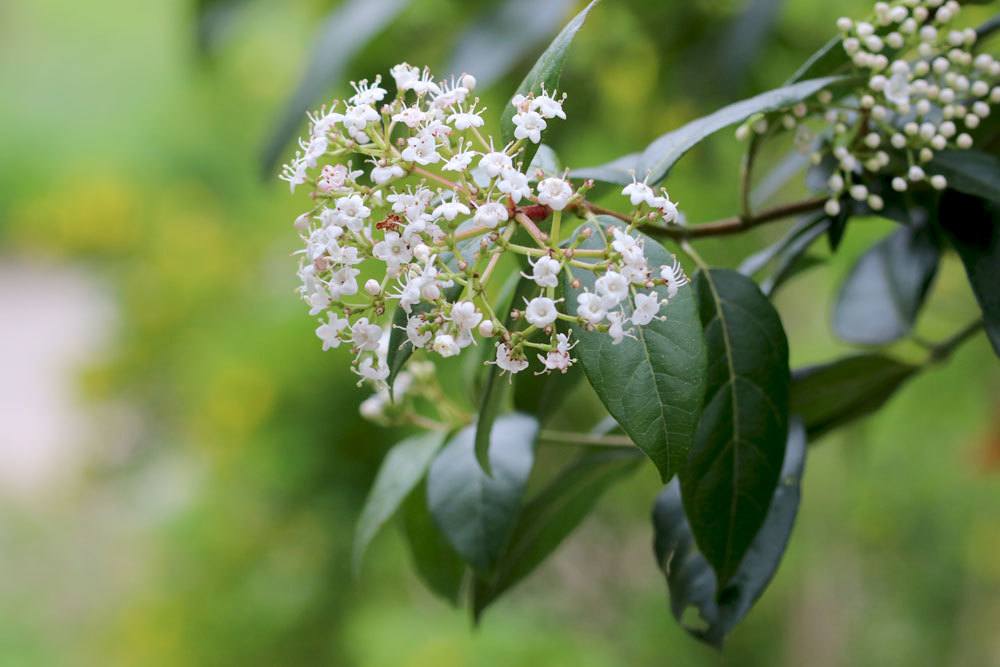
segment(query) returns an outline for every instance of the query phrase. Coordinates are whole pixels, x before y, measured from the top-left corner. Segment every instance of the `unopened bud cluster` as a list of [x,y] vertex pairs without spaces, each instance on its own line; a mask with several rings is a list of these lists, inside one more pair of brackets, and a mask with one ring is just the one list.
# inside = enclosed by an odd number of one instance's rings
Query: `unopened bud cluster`
[[[1000,63],[991,54],[973,52],[977,37],[976,30],[954,28],[961,6],[954,0],[899,0],[875,3],[873,15],[863,22],[841,17],[836,24],[842,35],[842,46],[863,82],[860,86],[836,87],[817,94],[818,105],[801,103],[779,115],[784,129],[798,128],[801,120],[821,113],[833,132],[825,144],[839,167],[828,180],[830,195],[824,210],[833,217],[841,212],[841,198],[847,196],[876,211],[884,208],[884,198],[864,184],[866,174],[887,176],[894,191],[903,192],[923,182],[940,191],[949,185],[944,175],[931,173],[930,163],[938,151],[971,149],[974,142],[972,133],[991,112],[991,106],[1000,102]],[[738,136],[747,137],[752,132],[764,133],[769,129],[768,119],[759,118],[738,129]],[[823,152],[814,154],[814,162],[822,161]]]
[[[565,119],[564,97],[548,91],[514,97],[513,141],[503,146],[481,132],[484,122],[480,100],[472,95],[476,80],[469,75],[447,82],[435,81],[429,72],[404,63],[391,68],[396,93],[391,97],[380,77],[352,84],[356,94],[310,115],[310,130],[294,160],[284,168],[282,177],[291,187],[308,186],[315,206],[294,222],[305,246],[300,251],[299,292],[320,324],[316,330],[324,349],[351,347],[355,372],[380,390],[365,409],[374,415],[385,407],[389,335],[394,311],[405,312],[405,342],[441,357],[453,357],[482,338],[491,339],[493,362],[504,372],[519,373],[537,359],[541,372],[566,371],[573,362],[571,336],[556,325],[561,321],[605,332],[617,343],[661,315],[661,309],[687,279],[677,263],[654,267],[647,263],[642,238],[631,230],[641,221],[673,222],[679,213],[664,191],[659,194],[643,182],[634,182],[622,192],[634,205],[633,224],[593,233],[560,234],[563,211],[586,211],[581,203],[588,184],[576,189],[562,174],[548,174],[523,163],[525,146],[541,142],[541,132],[556,119]],[[509,314],[520,324],[509,329],[507,313],[498,313],[487,288],[504,254],[521,255],[526,264],[524,279],[534,282],[532,293]],[[590,271],[595,275],[594,289],[567,303],[560,277],[578,285],[573,272]]]

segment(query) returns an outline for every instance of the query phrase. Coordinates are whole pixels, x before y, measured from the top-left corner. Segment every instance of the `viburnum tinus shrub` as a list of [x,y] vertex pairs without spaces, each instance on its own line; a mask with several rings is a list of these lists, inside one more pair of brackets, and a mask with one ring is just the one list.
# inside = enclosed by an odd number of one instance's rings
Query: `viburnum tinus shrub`
[[[592,7],[588,6],[554,39],[502,112],[500,136],[487,136],[474,75],[439,81],[428,70],[405,63],[354,85],[355,95],[311,113],[309,133],[281,178],[311,192],[311,208],[297,218],[300,291],[323,349],[348,347],[359,384],[375,391],[360,404],[363,415],[381,424],[417,429],[388,453],[361,516],[356,537],[356,565],[379,527],[400,511],[419,573],[434,591],[457,602],[464,593],[475,616],[544,560],[590,511],[603,491],[641,465],[654,464],[666,485],[654,504],[655,556],[667,580],[676,619],[693,605],[702,618],[691,634],[718,645],[761,594],[779,563],[795,519],[807,441],[877,409],[905,382],[983,328],[1000,351],[1000,163],[993,106],[1000,102],[1000,63],[980,46],[997,24],[960,29],[960,5],[953,0],[879,1],[865,20],[839,19],[840,35],[815,54],[784,86],[720,109],[603,166],[567,171],[541,139],[549,126],[567,121],[557,81],[568,47]],[[870,348],[822,365],[790,370],[786,334],[770,298],[781,284],[809,265],[809,247],[825,235],[834,250],[852,217],[874,215],[895,220],[899,228],[859,258],[834,304],[834,328],[841,338]],[[706,137],[730,126],[745,145],[740,209],[732,218],[690,225],[662,184],[675,162]],[[959,253],[984,316],[941,343],[927,343],[924,362],[907,363],[876,349],[908,336],[947,248]],[[814,194],[803,200],[758,210],[749,205],[755,157],[765,143],[790,133]],[[737,270],[707,266],[694,248],[699,240],[794,218],[798,220],[781,241],[747,258]],[[546,427],[576,383],[587,381],[608,411],[572,433]],[[581,447],[532,497],[525,497],[536,449],[549,441]],[[479,371],[470,387],[440,382],[437,361],[468,354]],[[617,207],[605,208],[587,199],[598,180],[621,188]],[[669,247],[686,255],[695,273],[689,276]]]

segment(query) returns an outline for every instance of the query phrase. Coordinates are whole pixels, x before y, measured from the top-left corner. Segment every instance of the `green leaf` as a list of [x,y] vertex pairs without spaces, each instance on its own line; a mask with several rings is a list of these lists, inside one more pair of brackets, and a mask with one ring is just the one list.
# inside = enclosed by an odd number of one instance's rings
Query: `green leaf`
[[829,363],[799,368],[792,373],[791,399],[791,411],[803,419],[810,439],[816,438],[834,429],[871,413],[882,407],[901,385],[918,371],[919,367],[879,354],[873,353],[848,356]]
[[[806,443],[805,429],[797,418],[789,422],[789,431],[779,483],[771,500],[765,520],[730,582],[720,592],[710,564],[697,549],[690,525],[685,515],[679,485],[676,481],[670,482],[658,496],[653,510],[654,548],[657,561],[667,580],[672,614],[691,635],[720,648],[726,636],[742,619],[765,590],[777,569],[786,549],[800,504],[800,485],[804,470]],[[701,623],[697,626],[685,621],[685,612],[692,607],[699,613]]]
[[494,8],[478,16],[459,38],[448,69],[452,74],[471,73],[477,78],[477,89],[484,89],[506,74],[530,52],[542,43],[562,22],[573,3],[571,0],[551,0],[540,3],[535,0],[507,0],[497,4]]
[[535,171],[540,170],[546,177],[553,176],[561,177],[563,170],[561,163],[557,154],[551,147],[545,144],[540,144],[537,151],[530,164],[527,173],[532,176]]
[[849,57],[842,45],[842,40],[841,36],[835,36],[828,41],[803,64],[789,79],[785,85],[789,85],[801,81],[831,74],[842,66],[849,62]]
[[395,513],[406,497],[423,478],[433,457],[444,442],[444,434],[437,432],[428,432],[404,440],[393,447],[383,460],[360,516],[355,532],[353,555],[353,566],[355,573],[360,572],[363,556],[370,543],[380,529]]
[[428,476],[428,505],[435,521],[449,542],[463,559],[479,572],[488,572],[496,563],[506,545],[519,513],[525,486],[533,465],[535,440],[538,432],[538,421],[531,416],[515,413],[498,418],[493,427],[489,452],[492,477],[485,474],[476,459],[474,448],[474,426],[461,430],[438,455],[432,464]]
[[775,243],[748,257],[738,266],[738,271],[744,275],[750,277],[760,272],[770,263],[790,253],[799,250],[804,241],[812,242],[826,231],[829,220],[823,214],[800,219],[785,236]]
[[686,513],[701,550],[714,569],[721,586],[728,584],[765,519],[767,510],[779,478],[788,428],[789,367],[787,341],[778,313],[750,279],[732,270],[714,269],[697,273],[694,283],[699,302],[709,359],[706,399],[686,471],[680,477]]
[[[488,452],[491,440],[490,436],[495,419],[504,401],[507,384],[502,382],[498,385],[499,368],[496,364],[486,366],[484,385],[476,424],[475,443],[476,458],[482,469],[487,475],[491,474]],[[505,326],[509,329],[519,328],[510,316],[510,311],[521,307],[526,299],[533,295],[538,287],[532,280],[515,275],[517,282],[508,309],[508,313],[505,319]]]
[[806,99],[824,89],[847,80],[847,77],[825,77],[800,82],[760,94],[754,97],[731,104],[713,113],[695,120],[654,140],[642,153],[624,156],[604,165],[576,170],[570,174],[576,178],[591,178],[616,183],[629,183],[632,179],[632,170],[640,178],[646,178],[651,185],[665,178],[670,169],[685,153],[705,139],[722,129],[741,122],[756,114],[777,110]]
[[[615,346],[607,334],[573,325],[573,335],[578,341],[575,351],[590,383],[609,412],[633,441],[654,462],[664,482],[683,468],[694,436],[705,388],[705,347],[695,301],[690,287],[682,287],[664,310],[666,318],[635,329],[635,336]],[[594,291],[595,275],[584,269],[573,269],[581,287],[575,290],[564,275],[563,281],[568,307],[574,311],[579,293],[586,289]],[[643,237],[646,258],[652,268],[673,263],[673,257],[653,238]],[[594,230],[594,235],[580,246],[586,248],[605,247],[602,237],[611,226],[623,226],[616,219],[600,216],[598,226],[588,223]],[[656,289],[662,298],[667,298],[666,288]]]
[[462,584],[467,569],[465,564],[448,542],[434,521],[427,506],[427,492],[426,481],[422,481],[406,500],[401,513],[403,530],[417,573],[431,591],[456,606],[459,602]]
[[266,175],[273,170],[285,148],[295,135],[302,123],[306,112],[328,89],[340,81],[348,61],[371,39],[385,28],[403,10],[409,0],[347,0],[331,11],[321,26],[306,69],[296,89],[281,115],[263,152],[262,169]]
[[506,591],[523,579],[556,550],[566,537],[574,531],[592,510],[603,493],[615,483],[635,470],[642,457],[637,449],[617,448],[585,453],[564,469],[537,494],[525,507],[512,534],[510,543],[493,572],[485,578],[476,578],[473,591],[473,613],[477,619],[484,609]]
[[929,225],[913,225],[901,227],[879,242],[859,258],[841,287],[834,307],[833,326],[835,333],[844,340],[852,343],[876,345],[894,341],[910,333],[937,270],[940,257],[940,250]]
[[[557,89],[561,73],[572,41],[586,19],[590,11],[599,0],[593,0],[572,19],[555,38],[539,58],[516,90],[515,95],[540,94],[543,86],[551,93]],[[513,119],[515,112],[512,104],[508,103],[504,108],[501,118],[501,137],[505,144],[514,140],[514,128]],[[537,145],[529,141],[525,145],[523,159],[526,164],[530,164],[537,149]]]
[[543,423],[553,415],[584,375],[579,364],[573,364],[566,373],[555,372],[536,376],[531,373],[519,373],[514,378],[514,409],[534,415]]
[[950,150],[937,153],[927,169],[932,173],[940,173],[947,178],[949,187],[964,193],[1000,203],[1000,157],[977,150]]
[[972,289],[982,311],[986,331],[996,353],[1000,356],[1000,277],[1000,205],[951,190],[947,190],[942,197],[939,215],[939,223],[946,236],[959,255],[964,265]]

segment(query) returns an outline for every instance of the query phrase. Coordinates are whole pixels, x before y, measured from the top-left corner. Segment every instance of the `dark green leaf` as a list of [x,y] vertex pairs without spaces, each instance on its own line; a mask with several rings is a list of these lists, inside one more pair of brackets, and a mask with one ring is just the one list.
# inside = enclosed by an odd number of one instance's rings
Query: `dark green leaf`
[[713,71],[718,72],[718,78],[713,82],[720,91],[732,90],[746,84],[747,74],[756,63],[761,50],[773,32],[775,24],[780,14],[784,0],[748,0],[742,10],[725,28],[712,45],[712,56],[715,63]]
[[537,376],[529,373],[520,373],[514,377],[514,408],[519,411],[526,412],[535,415],[543,424],[548,417],[553,415],[582,377],[583,373],[578,364],[573,364],[565,374],[556,372]]
[[[543,86],[551,93],[557,89],[561,73],[572,41],[584,22],[589,12],[599,0],[593,0],[568,23],[542,54],[516,90],[515,95],[540,94]],[[501,116],[501,137],[505,144],[514,140],[514,130],[513,117],[516,111],[509,102],[505,107]],[[529,141],[525,145],[523,159],[525,163],[530,164],[537,149],[537,145]]]
[[863,344],[882,344],[898,340],[911,330],[937,270],[940,256],[940,250],[929,225],[902,226],[875,245],[858,259],[839,291],[833,314],[833,327],[839,337],[849,342]]
[[1000,14],[996,14],[976,28],[977,36],[977,42],[980,42],[996,33],[1000,28]]
[[536,153],[529,166],[527,173],[534,176],[534,172],[539,170],[546,176],[561,176],[563,171],[559,158],[555,151],[549,146],[544,144],[540,144]]
[[354,54],[392,21],[407,4],[409,0],[347,0],[332,11],[325,20],[319,31],[310,59],[303,76],[279,119],[263,152],[262,163],[264,173],[270,173],[278,161],[283,150],[295,135],[303,121],[306,111],[331,87],[340,81],[345,67]]
[[393,447],[384,459],[367,498],[356,527],[353,552],[353,565],[355,573],[359,572],[364,554],[375,535],[397,510],[406,497],[423,478],[432,459],[444,441],[444,433],[428,432],[404,440]]
[[196,35],[198,49],[204,55],[210,55],[216,49],[223,33],[227,31],[241,8],[247,4],[247,0],[196,0],[195,5],[197,36]]
[[[806,442],[805,432],[800,420],[791,419],[780,480],[771,500],[766,518],[729,584],[720,593],[710,564],[698,550],[683,508],[679,484],[673,480],[659,495],[653,510],[654,549],[658,563],[667,580],[672,613],[680,624],[692,635],[720,648],[728,633],[739,623],[764,591],[775,573],[787,546],[800,503],[800,485],[804,470]],[[692,607],[698,611],[701,622],[698,627],[684,621],[685,612]]]
[[873,412],[880,408],[919,368],[883,355],[873,353],[845,357],[830,363],[805,367],[797,369],[792,373],[791,411],[803,419],[810,439],[818,437],[836,428]]
[[641,459],[638,449],[618,448],[585,453],[564,469],[526,505],[512,534],[510,543],[494,571],[487,578],[478,578],[474,584],[473,601],[473,613],[477,618],[485,608],[504,592],[528,575],[554,551],[591,511],[600,497],[609,487],[634,470]]
[[807,248],[817,237],[825,233],[826,227],[829,223],[829,219],[822,215],[810,216],[798,221],[787,234],[774,244],[746,258],[740,265],[738,269],[740,273],[749,277],[761,271],[771,262],[799,249],[804,242]]
[[[476,424],[475,445],[476,458],[485,473],[491,474],[488,452],[491,440],[490,436],[495,419],[502,406],[508,384],[502,381],[498,382],[499,370],[496,364],[486,366],[484,385]],[[523,307],[524,300],[532,296],[538,287],[532,280],[515,275],[517,282],[508,309],[505,325],[508,329],[517,328],[517,324],[510,317],[510,311]]]
[[474,445],[475,429],[472,425],[460,431],[438,455],[432,464],[428,476],[428,506],[437,524],[450,543],[464,560],[480,572],[488,572],[496,563],[506,545],[519,513],[525,486],[533,465],[535,440],[539,423],[531,416],[514,413],[500,417],[494,423],[489,450],[491,477],[485,474],[476,459]]
[[573,3],[569,0],[551,0],[541,3],[536,0],[506,0],[478,17],[460,36],[448,69],[452,74],[471,73],[477,78],[477,89],[486,88],[510,71],[515,66],[532,50],[541,44],[561,23]]
[[[705,348],[696,306],[690,287],[683,287],[665,308],[666,318],[635,329],[635,336],[615,346],[608,334],[573,326],[573,335],[578,341],[575,351],[590,383],[605,406],[635,443],[654,462],[664,481],[683,468],[694,435],[705,387]],[[570,308],[575,309],[577,297],[585,288],[594,291],[595,274],[583,269],[573,269],[582,286],[576,290],[564,279],[566,298]],[[651,268],[673,263],[673,257],[655,240],[643,236],[646,257]],[[603,247],[602,236],[611,225],[622,225],[618,221],[602,216],[593,236],[581,245],[586,248]],[[667,291],[661,287],[656,289],[662,298],[667,298]]]
[[842,39],[839,35],[832,38],[827,42],[804,63],[789,79],[785,85],[790,85],[808,79],[830,75],[842,66],[849,62],[849,57],[842,45]]
[[942,197],[939,218],[939,223],[948,239],[961,258],[973,291],[982,311],[986,331],[996,353],[1000,355],[1000,284],[1000,205],[957,192],[948,189]]
[[626,155],[604,165],[576,170],[570,174],[576,178],[590,178],[616,183],[631,183],[633,170],[639,178],[646,178],[650,184],[658,183],[665,177],[673,165],[689,150],[711,135],[725,128],[743,121],[755,114],[772,111],[797,103],[832,85],[845,81],[847,77],[826,77],[801,82],[769,91],[748,99],[724,107],[713,113],[695,120],[654,140],[641,154]]
[[686,471],[680,477],[686,512],[700,549],[713,567],[721,586],[728,584],[766,517],[767,509],[779,478],[788,428],[788,405],[789,377],[787,341],[780,319],[773,306],[750,279],[732,270],[699,271],[694,280],[709,357],[706,399]]
[[1000,157],[995,155],[974,150],[951,150],[938,152],[927,169],[932,173],[940,173],[948,179],[949,187],[964,193],[1000,203]]
[[401,514],[403,529],[417,573],[432,592],[455,605],[459,602],[463,579],[467,568],[462,560],[447,541],[434,521],[427,506],[427,496],[426,481],[422,481],[405,501]]

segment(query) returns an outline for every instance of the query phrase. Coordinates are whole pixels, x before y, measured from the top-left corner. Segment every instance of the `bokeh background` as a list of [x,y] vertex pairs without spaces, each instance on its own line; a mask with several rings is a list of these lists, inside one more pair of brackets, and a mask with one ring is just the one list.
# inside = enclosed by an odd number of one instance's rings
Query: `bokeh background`
[[[669,615],[664,582],[651,555],[650,506],[659,484],[650,466],[605,497],[596,513],[547,565],[488,612],[481,628],[425,591],[410,570],[406,550],[393,529],[380,537],[359,580],[348,570],[352,526],[381,456],[402,434],[367,425],[358,418],[359,394],[341,353],[322,353],[294,289],[293,219],[301,207],[273,177],[261,179],[261,151],[305,67],[318,28],[335,2],[324,0],[236,0],[200,24],[195,1],[5,0],[0,12],[0,665],[341,665],[418,667],[544,665],[1000,665],[1000,368],[982,335],[908,385],[880,414],[812,445],[804,485],[804,502],[787,557],[769,591],[719,654],[687,637]],[[548,137],[567,165],[587,166],[639,148],[659,134],[726,102],[779,84],[832,34],[837,15],[865,13],[866,2],[805,0],[605,0],[575,41],[563,79],[569,116]],[[414,0],[347,65],[346,74],[360,79],[402,60],[447,68],[461,33],[497,1]],[[796,365],[824,361],[848,350],[829,334],[828,303],[855,256],[892,227],[882,220],[859,220],[850,227],[841,253],[783,289],[778,298]],[[666,184],[692,222],[734,212],[738,146],[726,132],[682,161]],[[924,338],[941,339],[977,316],[959,261],[947,258],[918,328]],[[702,245],[710,259],[729,266],[782,230],[779,226]],[[551,35],[551,30],[480,94],[497,112]],[[473,49],[465,55],[476,67],[493,68],[494,52]],[[565,21],[581,3],[560,0]],[[898,354],[916,359],[918,347],[903,343]]]

